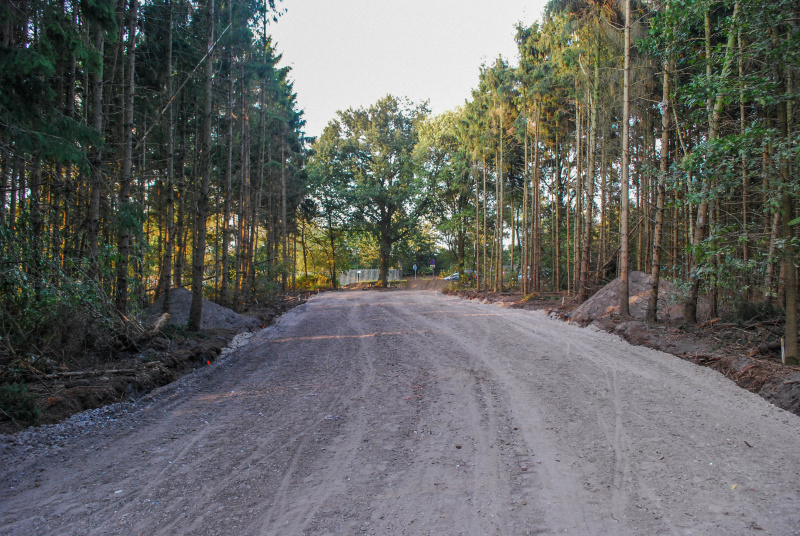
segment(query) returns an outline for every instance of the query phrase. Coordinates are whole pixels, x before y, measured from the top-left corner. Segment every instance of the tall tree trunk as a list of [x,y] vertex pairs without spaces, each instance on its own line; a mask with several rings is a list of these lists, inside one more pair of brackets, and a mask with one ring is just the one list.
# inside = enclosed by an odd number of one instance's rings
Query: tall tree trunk
[[[483,267],[479,276],[478,291],[485,287],[488,288],[486,242],[488,234],[487,209],[487,176],[486,159],[484,153],[483,158],[483,239],[482,243],[483,251]],[[480,285],[480,281],[484,281],[484,285]]]
[[[606,202],[608,193],[607,184],[607,161],[606,140],[607,136],[604,134],[601,139],[601,155],[600,172],[601,176],[600,197],[600,240],[598,260],[598,272],[606,264],[607,233],[608,219],[606,213]],[[603,277],[603,274],[598,273],[598,278]],[[605,132],[608,130],[606,125]]]
[[104,31],[99,25],[95,30],[95,48],[100,59],[100,64],[97,70],[91,73],[92,101],[92,126],[98,137],[98,144],[92,147],[90,153],[91,183],[91,189],[88,213],[88,224],[87,228],[88,238],[89,276],[96,279],[99,274],[99,244],[101,191],[103,187],[102,158],[103,152],[102,144],[103,124],[103,89]]
[[591,243],[594,197],[595,171],[595,157],[597,122],[597,102],[599,90],[599,60],[595,57],[591,100],[590,105],[590,126],[588,138],[587,163],[587,195],[585,203],[585,208],[583,246],[581,258],[582,261],[580,271],[579,303],[582,303],[588,299],[589,291],[589,275],[591,255]]
[[536,122],[534,134],[534,176],[533,185],[534,191],[533,208],[533,286],[536,291],[541,289],[541,233],[540,217],[541,211],[541,201],[540,197],[541,193],[540,172],[539,168],[540,159],[539,141],[541,110],[537,104],[536,111]]
[[502,292],[503,288],[503,238],[504,216],[504,154],[503,131],[503,112],[501,107],[499,134],[499,153],[498,174],[497,178],[498,182],[498,194],[497,241],[497,265],[495,289],[496,292]]
[[[222,250],[221,255],[222,275],[220,293],[220,302],[225,305],[229,305],[229,284],[230,274],[229,259],[230,237],[230,222],[232,198],[233,138],[233,54],[231,49],[232,45],[227,45],[226,52],[229,77],[227,82],[226,137],[227,155],[224,182],[224,203],[222,229]],[[228,23],[232,24],[232,2],[227,4],[228,18]]]
[[657,314],[659,294],[661,249],[661,244],[664,214],[665,188],[665,179],[669,169],[669,155],[670,101],[670,76],[671,62],[665,60],[663,64],[662,103],[661,107],[662,121],[662,134],[660,164],[660,173],[657,183],[656,220],[654,232],[652,256],[652,284],[646,314],[646,321],[652,323],[657,322]]
[[561,290],[561,221],[562,183],[562,150],[557,127],[556,128],[555,140],[556,162],[556,167],[554,191],[555,224],[553,227],[554,236],[553,241],[553,251],[552,255],[553,259],[553,284],[554,290],[559,291]]
[[[175,239],[174,206],[175,202],[174,195],[175,188],[174,171],[174,106],[171,100],[168,106],[167,147],[168,156],[167,163],[166,215],[166,241],[162,277],[163,305],[162,312],[169,312],[171,304],[170,295],[171,284],[172,280],[174,244]],[[168,50],[167,65],[167,97],[172,100],[173,94],[172,60],[173,52],[173,9],[172,0],[169,0],[168,6],[169,12]]]
[[529,176],[528,153],[528,132],[529,122],[528,111],[526,107],[523,135],[524,139],[524,150],[523,171],[522,175],[524,183],[523,194],[522,227],[522,236],[521,240],[522,244],[521,259],[522,291],[523,295],[527,295],[530,291],[529,276],[529,262],[528,258],[530,247],[530,236],[528,232],[529,208]]
[[499,153],[496,153],[495,162],[497,165],[495,191],[496,206],[495,225],[493,240],[493,250],[492,263],[493,279],[492,288],[494,292],[498,292],[498,253],[499,235],[502,229],[501,218],[502,203],[500,186],[501,182],[499,166],[500,160]]
[[478,178],[476,174],[477,170],[477,160],[471,164],[471,168],[470,172],[474,179],[475,185],[475,209],[476,213],[475,222],[475,256],[474,271],[476,278],[476,290],[480,291],[480,282],[479,278],[480,274],[480,224],[481,220],[480,215],[480,204],[479,200],[480,188]]
[[238,229],[236,244],[236,272],[234,294],[234,305],[238,307],[239,302],[246,301],[246,291],[245,287],[247,283],[246,275],[247,265],[247,230],[249,210],[250,188],[249,159],[250,155],[249,148],[249,131],[246,116],[247,106],[245,92],[242,91],[240,106],[240,113],[242,117],[241,126],[240,175]]
[[186,125],[187,121],[185,119],[187,115],[185,94],[182,93],[180,109],[182,116],[178,122],[179,134],[178,132],[179,144],[177,166],[177,175],[178,181],[177,188],[178,202],[175,233],[176,237],[176,254],[174,266],[173,285],[177,288],[181,288],[183,285],[182,277],[185,264],[186,246],[187,240],[186,236],[187,232],[186,217],[186,197],[187,185],[185,173],[186,147]]
[[[741,157],[742,173],[742,258],[745,269],[745,280],[744,282],[745,294],[744,300],[748,300],[750,296],[750,283],[748,266],[750,258],[749,229],[748,230],[749,218],[748,212],[749,208],[749,194],[748,161],[744,150]],[[742,58],[743,51],[741,30],[739,30],[737,38],[739,53],[738,57],[739,79],[739,97],[740,119],[740,134],[744,134],[746,127],[746,112],[744,92],[745,83],[744,76],[744,66]]]
[[121,220],[118,241],[119,258],[117,264],[117,282],[116,307],[120,314],[125,315],[127,311],[128,297],[128,267],[132,236],[133,207],[130,199],[132,175],[133,125],[135,74],[135,42],[138,7],[138,0],[130,0],[129,15],[127,27],[128,32],[125,99],[123,125],[123,156],[121,164],[120,191],[120,206]]
[[198,193],[195,238],[192,267],[192,298],[189,315],[188,326],[191,331],[200,331],[202,324],[203,282],[204,278],[207,221],[209,206],[209,194],[211,163],[210,159],[212,119],[213,59],[214,29],[214,0],[207,0],[205,16],[206,20],[207,54],[204,76],[204,89],[203,128],[200,161],[200,188]]
[[576,175],[575,198],[575,213],[573,229],[573,262],[571,284],[571,288],[575,290],[577,298],[579,291],[579,275],[581,267],[581,232],[580,234],[582,212],[583,208],[584,180],[583,151],[582,137],[585,126],[582,125],[583,121],[583,110],[580,101],[576,99]]
[[[282,243],[282,261],[283,265],[281,281],[281,288],[284,293],[287,289],[287,275],[288,265],[287,256],[288,234],[287,209],[287,185],[286,170],[287,166],[286,145],[286,124],[284,124],[282,132],[281,149],[281,221]],[[384,259],[382,250],[382,278],[385,287],[386,282],[383,263]]]
[[[793,186],[789,160],[782,150],[779,160],[779,170],[782,182],[781,205],[782,236],[784,240],[782,269],[784,273],[785,326],[783,355],[784,363],[788,365],[798,365],[798,337],[797,266],[795,262],[795,251],[791,241],[794,235],[790,222],[794,218]],[[787,100],[781,98],[778,102],[777,122],[780,137],[788,144],[789,140],[789,117]],[[781,65],[775,65],[779,90],[787,96],[792,94],[790,86],[787,90],[785,79],[787,74]],[[773,45],[777,48],[781,36],[777,28],[773,28]]]
[[514,203],[514,196],[513,187],[512,185],[510,196],[510,209],[509,213],[510,217],[510,256],[509,275],[512,276],[514,271],[515,247],[515,223],[516,217]]
[[629,142],[630,104],[630,51],[631,45],[630,41],[631,23],[631,0],[625,0],[624,57],[623,105],[622,128],[622,152],[620,193],[621,199],[620,224],[620,261],[619,265],[621,282],[619,300],[621,318],[630,318],[629,297],[629,277],[628,273],[629,257],[629,195],[628,191],[629,177]]
[[[710,184],[710,180],[703,180],[701,195],[701,200],[698,210],[693,242],[692,261],[692,267],[690,280],[691,292],[684,305],[684,320],[693,324],[697,322],[697,305],[701,280],[696,271],[699,263],[697,259],[700,246],[704,238],[707,226]],[[720,124],[720,116],[724,102],[724,94],[718,93],[713,106],[709,106],[709,120],[708,143],[713,143],[719,138]],[[728,35],[723,66],[721,73],[721,80],[727,78],[731,68],[733,48],[736,40],[737,33],[732,26]],[[707,76],[710,77],[711,71],[711,47],[710,43],[711,35],[709,14],[706,10],[705,17],[706,50],[707,58]],[[739,8],[738,1],[734,7],[732,24],[735,26]],[[709,95],[709,104],[713,98]]]

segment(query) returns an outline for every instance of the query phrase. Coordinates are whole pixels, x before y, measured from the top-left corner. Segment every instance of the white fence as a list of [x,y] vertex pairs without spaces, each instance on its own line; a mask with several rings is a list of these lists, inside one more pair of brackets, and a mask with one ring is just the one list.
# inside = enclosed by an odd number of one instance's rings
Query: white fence
[[[366,269],[354,270],[355,269],[339,274],[339,285],[344,286],[354,283],[366,281],[377,281],[380,276],[380,269]],[[397,281],[401,279],[401,271],[398,269],[389,269],[387,272],[387,279],[390,281]]]

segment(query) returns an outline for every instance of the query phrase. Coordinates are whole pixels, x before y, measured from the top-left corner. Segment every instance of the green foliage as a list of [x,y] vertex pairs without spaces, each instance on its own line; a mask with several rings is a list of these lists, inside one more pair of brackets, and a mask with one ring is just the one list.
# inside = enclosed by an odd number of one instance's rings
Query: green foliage
[[314,275],[310,274],[308,275],[302,275],[296,278],[296,286],[298,290],[314,290],[332,287],[330,278],[324,275]]
[[112,301],[97,281],[85,275],[84,266],[71,264],[69,273],[51,259],[43,258],[31,244],[37,244],[30,230],[13,238],[8,228],[0,224],[0,234],[4,239],[5,250],[0,258],[0,328],[2,351],[13,357],[34,356],[51,358],[61,362],[86,350],[108,352],[128,343],[142,329],[138,322],[124,319],[117,315]]
[[338,112],[338,118],[329,124],[314,147],[315,153],[310,165],[312,182],[318,185],[314,192],[320,204],[320,213],[330,238],[346,224],[353,230],[371,234],[379,246],[381,262],[388,265],[393,246],[408,237],[417,226],[428,205],[416,168],[413,152],[417,142],[419,122],[427,115],[427,108],[423,105],[417,106],[392,96],[387,96],[368,108]]
[[41,412],[35,402],[35,396],[29,392],[27,385],[20,383],[12,383],[0,385],[0,420],[11,420],[19,423],[31,425],[38,424],[41,417]]

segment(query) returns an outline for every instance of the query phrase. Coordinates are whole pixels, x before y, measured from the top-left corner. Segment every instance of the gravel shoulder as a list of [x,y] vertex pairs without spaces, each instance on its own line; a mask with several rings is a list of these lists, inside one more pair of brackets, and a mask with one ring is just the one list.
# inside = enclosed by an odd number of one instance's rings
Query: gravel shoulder
[[61,424],[0,438],[0,534],[334,534],[696,534],[800,534],[800,419],[737,386],[717,372],[647,348],[632,346],[614,335],[553,320],[542,313],[481,304],[429,291],[352,292],[323,293],[294,309],[224,358],[137,401],[78,415]]

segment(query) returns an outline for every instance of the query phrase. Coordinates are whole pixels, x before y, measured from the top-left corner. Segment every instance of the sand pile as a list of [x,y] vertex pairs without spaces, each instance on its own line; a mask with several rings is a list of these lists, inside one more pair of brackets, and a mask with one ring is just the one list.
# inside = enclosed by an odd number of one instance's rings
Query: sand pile
[[[241,331],[252,331],[260,328],[261,324],[258,319],[252,317],[239,314],[232,310],[207,300],[203,300],[202,317],[202,330],[220,328]],[[170,323],[187,325],[192,298],[192,294],[189,290],[181,288],[173,288],[170,295]],[[145,324],[151,324],[162,314],[163,300],[163,295],[152,305],[144,311],[143,316]]]
[[[587,323],[597,319],[619,314],[619,306],[620,278],[616,278],[579,307],[574,310],[570,316],[570,320],[581,323]],[[644,320],[652,284],[652,277],[644,272],[632,271],[629,275],[629,304],[631,316],[637,320]],[[682,318],[682,302],[676,294],[676,288],[673,283],[662,279],[659,284],[659,291],[658,314],[659,320],[671,320]]]

